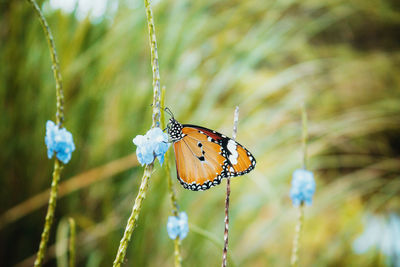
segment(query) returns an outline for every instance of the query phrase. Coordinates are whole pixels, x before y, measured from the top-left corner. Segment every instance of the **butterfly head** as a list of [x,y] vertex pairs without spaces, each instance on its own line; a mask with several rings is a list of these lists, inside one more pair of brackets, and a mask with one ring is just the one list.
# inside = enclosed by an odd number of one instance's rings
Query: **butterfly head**
[[168,134],[172,140],[174,142],[178,141],[183,138],[183,134],[182,132],[183,126],[176,120],[172,117],[171,119],[170,117],[167,127]]

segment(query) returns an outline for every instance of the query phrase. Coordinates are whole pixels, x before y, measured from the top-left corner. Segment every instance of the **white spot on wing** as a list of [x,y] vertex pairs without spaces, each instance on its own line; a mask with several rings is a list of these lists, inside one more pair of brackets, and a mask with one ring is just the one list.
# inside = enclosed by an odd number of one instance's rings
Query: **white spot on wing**
[[237,147],[236,143],[233,140],[229,140],[227,146],[228,151],[232,154],[229,156],[229,160],[232,164],[236,165],[238,162],[237,163],[238,156]]

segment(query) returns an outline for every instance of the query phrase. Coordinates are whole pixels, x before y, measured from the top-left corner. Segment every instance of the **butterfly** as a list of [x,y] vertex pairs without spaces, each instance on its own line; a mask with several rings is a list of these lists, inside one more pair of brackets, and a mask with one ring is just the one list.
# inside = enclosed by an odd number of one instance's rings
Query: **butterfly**
[[246,148],[230,138],[218,132],[199,126],[188,124],[182,124],[178,122],[170,111],[166,108],[171,117],[167,126],[167,131],[172,143],[173,143],[176,161],[177,177],[184,188],[195,191],[201,191],[206,190],[221,183],[222,178],[234,177],[246,174],[255,169],[256,160]]

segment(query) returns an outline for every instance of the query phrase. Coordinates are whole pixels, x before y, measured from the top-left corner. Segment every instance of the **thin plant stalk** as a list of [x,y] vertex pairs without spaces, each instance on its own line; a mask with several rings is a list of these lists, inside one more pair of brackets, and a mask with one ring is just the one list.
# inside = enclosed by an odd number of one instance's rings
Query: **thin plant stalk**
[[[129,218],[122,238],[120,242],[116,257],[113,263],[114,267],[121,266],[124,260],[129,242],[139,216],[143,201],[146,195],[149,179],[153,171],[154,166],[154,162],[145,166],[144,172],[138,194],[135,200],[130,217]],[[145,4],[147,20],[149,32],[149,37],[151,52],[151,61],[153,76],[153,100],[152,127],[158,127],[160,123],[160,79],[158,57],[157,46],[153,16],[149,0],[144,0]]]
[[[291,266],[298,266],[300,242],[301,234],[304,222],[304,202],[301,202],[299,208],[297,222],[295,230],[295,235],[293,240],[293,244],[291,260]],[[302,119],[302,163],[303,169],[307,169],[307,139],[308,135],[307,120],[307,114],[304,102],[301,107]]]
[[75,267],[76,257],[76,224],[74,219],[72,218],[70,218],[68,219],[69,223],[69,245],[68,243],[69,258],[68,256],[69,267]]
[[158,53],[154,22],[153,17],[150,1],[148,0],[144,0],[146,10],[146,14],[149,33],[149,38],[151,53],[151,61],[153,76],[153,95],[154,93],[153,102],[153,114],[152,118],[153,122],[152,127],[159,126],[160,122],[160,75],[159,70]]
[[[227,180],[227,187],[225,205],[225,218],[224,223],[225,221],[224,238],[224,243],[223,254],[222,267],[226,267],[227,263],[228,240],[229,230],[229,211],[230,191],[230,177],[228,177]],[[236,139],[238,122],[239,112],[239,108],[237,105],[235,110],[234,117],[234,122],[232,139],[234,140]]]
[[298,214],[297,222],[295,230],[295,235],[293,241],[293,246],[291,260],[291,266],[298,266],[299,258],[300,239],[304,221],[304,203],[302,202],[299,207]]
[[302,165],[303,165],[303,169],[307,169],[307,145],[308,131],[307,118],[307,114],[304,102],[301,107],[302,117],[302,153],[303,151],[302,160],[303,160]]
[[44,31],[49,47],[51,57],[53,74],[55,79],[56,85],[56,123],[61,129],[64,121],[64,96],[62,82],[62,78],[59,65],[59,62],[55,46],[54,38],[53,37],[49,26],[43,14],[35,1],[36,0],[27,0],[32,6],[34,10],[38,17]]
[[46,214],[44,227],[43,231],[41,235],[41,239],[35,262],[34,261],[34,266],[42,266],[46,252],[50,233],[51,229],[54,219],[56,204],[58,190],[58,186],[60,178],[61,171],[63,167],[61,162],[57,159],[55,159],[54,169],[53,171],[52,180],[49,199],[47,212]]
[[[170,155],[169,151],[167,151],[165,155],[164,164],[165,171],[166,171],[168,187],[169,196],[171,205],[171,209],[173,216],[178,216],[178,211],[179,211],[175,193],[173,188],[173,184],[170,169],[169,155]],[[175,267],[179,267],[182,265],[181,248],[181,241],[179,236],[178,235],[174,241],[174,261]],[[161,107],[165,108],[165,87],[163,87],[161,93]],[[166,127],[165,122],[165,112],[161,112],[161,128],[163,129]]]
[[[43,14],[35,1],[36,0],[28,0],[39,19],[45,34],[46,39],[48,43],[51,57],[53,74],[56,82],[56,123],[60,129],[61,128],[64,120],[64,99],[62,85],[62,77],[60,71],[58,57],[56,52],[55,43],[49,26]],[[41,235],[41,239],[34,266],[42,266],[43,262],[45,256],[52,224],[53,224],[57,198],[58,188],[61,172],[63,168],[63,164],[56,158],[54,164],[50,194],[43,232]]]
[[142,203],[145,197],[147,190],[148,186],[148,182],[154,167],[154,163],[145,166],[144,172],[138,194],[135,200],[134,207],[133,205],[132,211],[127,223],[123,237],[120,242],[116,257],[114,261],[113,266],[121,266],[124,260],[126,254],[127,248],[137,221],[141,209]]

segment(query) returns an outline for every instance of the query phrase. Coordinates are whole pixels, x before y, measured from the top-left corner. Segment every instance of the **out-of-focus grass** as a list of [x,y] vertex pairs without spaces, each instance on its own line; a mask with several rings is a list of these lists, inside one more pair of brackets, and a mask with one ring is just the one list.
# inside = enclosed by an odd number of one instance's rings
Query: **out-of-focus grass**
[[[257,159],[257,167],[251,174],[232,180],[230,244],[231,261],[237,266],[288,266],[296,214],[288,196],[291,172],[301,166],[301,122],[300,105],[303,100],[307,103],[309,116],[309,168],[316,173],[317,191],[312,208],[306,208],[300,260],[303,266],[349,265],[360,266],[382,265],[385,261],[372,251],[366,255],[355,255],[351,248],[352,241],[362,230],[362,216],[367,211],[383,213],[400,210],[399,192],[400,76],[399,36],[395,33],[399,26],[399,10],[392,1],[259,1],[165,1],[156,2],[154,7],[156,31],[159,47],[161,82],[167,89],[166,102],[180,122],[202,125],[229,134],[234,106],[240,104],[241,116],[237,140],[251,150]],[[77,149],[65,170],[62,180],[133,153],[132,137],[149,129],[151,118],[151,70],[144,7],[142,1],[120,2],[115,18],[93,24],[88,20],[79,21],[71,14],[48,10],[46,14],[53,32],[60,59],[66,97],[67,127],[73,133]],[[23,1],[0,2],[0,112],[0,137],[2,148],[0,155],[0,214],[48,188],[51,172],[51,161],[47,160],[44,139],[46,119],[54,119],[55,95],[48,51],[40,26],[28,4]],[[81,266],[110,266],[138,187],[141,167],[128,167],[109,179],[104,179],[62,198],[58,204],[56,224],[64,217],[74,217],[77,223],[77,263]],[[220,186],[204,192],[187,192],[176,183],[179,205],[189,214],[189,223],[204,231],[192,231],[183,242],[183,263],[187,266],[220,265],[222,247],[217,247],[214,240],[223,240],[225,186]],[[157,167],[127,256],[129,266],[164,266],[173,264],[173,245],[166,233],[165,225],[169,211],[167,181],[161,168]],[[45,211],[43,207],[0,229],[0,265],[7,266],[22,262],[36,251]],[[50,241],[55,243],[55,231]]]

